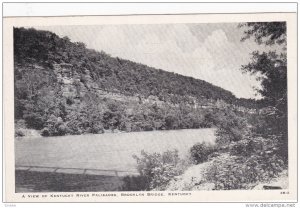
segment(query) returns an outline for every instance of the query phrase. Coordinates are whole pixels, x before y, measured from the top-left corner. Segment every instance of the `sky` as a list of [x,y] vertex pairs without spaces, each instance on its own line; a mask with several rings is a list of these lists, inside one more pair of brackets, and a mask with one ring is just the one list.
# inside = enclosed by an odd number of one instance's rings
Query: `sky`
[[52,31],[61,37],[68,36],[72,42],[81,42],[85,43],[87,47],[99,51],[103,51],[114,57],[118,57],[126,59],[164,70],[204,80],[215,85],[230,91],[238,98],[260,98],[252,87],[259,88],[260,84],[253,75],[243,74],[240,67],[250,62],[251,58],[251,52],[256,50],[263,51],[273,49],[269,47],[257,45],[252,39],[240,42],[244,30],[238,27],[238,23],[202,23],[200,24],[157,24],[151,25],[147,24],[141,25],[99,25],[77,26],[42,26],[33,28],[44,30]]

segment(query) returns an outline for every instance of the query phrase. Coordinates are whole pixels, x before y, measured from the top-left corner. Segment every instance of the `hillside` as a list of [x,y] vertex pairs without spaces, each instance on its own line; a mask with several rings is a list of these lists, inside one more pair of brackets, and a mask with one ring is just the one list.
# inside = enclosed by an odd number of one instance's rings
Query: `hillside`
[[[16,144],[23,135],[33,138],[23,141],[28,145],[19,147],[20,158],[28,162],[37,160],[41,165],[45,164],[41,159],[45,160],[49,156],[56,164],[58,160],[53,160],[53,154],[64,147],[74,146],[71,152],[83,161],[73,160],[76,164],[83,164],[87,161],[94,161],[102,168],[105,163],[111,164],[115,161],[129,167],[122,155],[116,154],[117,151],[127,152],[129,157],[134,153],[131,148],[138,152],[132,156],[136,161],[136,168],[140,175],[124,177],[121,191],[157,191],[216,190],[279,189],[291,188],[292,184],[288,184],[288,169],[291,162],[289,155],[289,137],[293,132],[288,131],[287,93],[286,22],[252,22],[243,24],[244,34],[241,39],[253,38],[258,45],[273,46],[270,52],[253,52],[247,65],[240,66],[243,72],[254,74],[261,82],[261,88],[256,91],[264,98],[259,101],[234,97],[231,93],[201,80],[194,79],[118,58],[114,58],[104,53],[88,49],[81,43],[72,43],[67,37],[61,38],[51,32],[20,28],[14,28],[15,128]],[[93,135],[81,135],[90,133],[152,131],[159,130],[148,134],[149,140],[160,145],[152,145],[144,140],[144,136],[132,136],[140,133]],[[191,130],[173,131],[174,137],[166,137],[171,131],[159,131],[175,129],[199,129],[200,128],[210,128],[212,137],[195,130],[195,140],[191,140]],[[40,133],[44,136],[51,136],[77,134],[81,136],[53,137],[48,139],[34,138],[35,133]],[[186,157],[181,156],[179,152],[184,143],[189,145]],[[110,144],[118,144],[111,137],[120,137],[120,145],[116,145],[116,151],[104,151],[113,149]],[[60,151],[64,166],[66,157],[70,158],[68,151]],[[40,158],[28,147],[33,147],[44,156]],[[285,48],[282,52],[277,51],[278,46]],[[95,140],[86,139],[93,136]],[[151,151],[147,147],[155,147]],[[117,160],[116,155],[122,157]],[[163,139],[165,142],[156,142]],[[28,154],[27,158],[22,152]],[[106,137],[107,141],[102,140]]]
[[197,128],[213,126],[207,107],[218,104],[234,103],[238,101],[232,93],[202,80],[192,78],[154,68],[138,63],[113,57],[103,52],[87,49],[83,43],[71,43],[68,37],[61,38],[51,32],[32,29],[14,28],[14,62],[15,84],[15,120],[25,120],[25,127],[37,129],[43,129],[44,135],[54,135],[92,133],[99,133],[106,129],[115,129],[129,131],[164,129]]

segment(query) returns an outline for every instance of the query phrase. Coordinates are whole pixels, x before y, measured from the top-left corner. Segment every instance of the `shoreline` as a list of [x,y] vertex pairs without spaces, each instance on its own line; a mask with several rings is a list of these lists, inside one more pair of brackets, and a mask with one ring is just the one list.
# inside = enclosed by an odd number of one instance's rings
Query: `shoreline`
[[193,131],[193,130],[197,131],[198,130],[212,129],[216,129],[216,127],[213,127],[209,128],[199,128],[181,129],[173,129],[159,130],[141,131],[124,131],[116,130],[118,131],[105,130],[105,132],[101,133],[95,133],[77,134],[71,134],[52,136],[43,136],[40,134],[39,133],[40,130],[30,129],[24,129],[22,130],[29,131],[35,131],[35,132],[40,135],[29,136],[31,135],[26,135],[21,137],[19,136],[15,136],[15,139],[19,140],[26,139],[46,138],[60,137],[69,136],[75,136],[73,137],[82,136],[90,136],[97,135],[116,134],[121,134],[136,133],[155,132],[170,132],[188,130]]

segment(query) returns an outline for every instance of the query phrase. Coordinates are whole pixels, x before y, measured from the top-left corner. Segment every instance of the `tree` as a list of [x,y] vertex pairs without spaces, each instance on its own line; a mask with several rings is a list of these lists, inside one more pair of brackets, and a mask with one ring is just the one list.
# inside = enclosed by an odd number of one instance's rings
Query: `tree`
[[249,29],[244,30],[244,37],[240,40],[244,41],[249,38],[254,37],[255,42],[259,44],[272,45],[276,43],[277,44],[281,44],[286,43],[286,22],[252,22],[248,23],[240,24],[239,27],[245,27]]
[[286,22],[263,22],[257,23],[249,23],[241,24],[240,27],[245,29],[244,34],[246,35],[240,40],[244,41],[249,38],[254,37],[255,42],[259,44],[276,46],[281,49],[268,52],[262,52],[254,51],[252,54],[252,59],[249,64],[242,66],[242,70],[256,75],[258,80],[260,80],[262,88],[258,91],[263,97],[267,104],[272,110],[265,114],[265,121],[266,136],[276,136],[279,140],[280,152],[287,162],[288,152],[287,111],[287,69],[286,46]]

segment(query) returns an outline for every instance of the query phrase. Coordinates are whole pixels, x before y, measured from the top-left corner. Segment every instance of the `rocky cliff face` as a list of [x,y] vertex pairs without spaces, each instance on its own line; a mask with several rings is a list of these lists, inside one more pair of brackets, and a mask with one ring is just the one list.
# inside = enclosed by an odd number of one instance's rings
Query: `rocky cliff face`
[[149,96],[148,98],[144,98],[140,96],[132,96],[124,95],[120,93],[110,92],[103,89],[94,81],[91,76],[89,70],[85,70],[83,74],[79,74],[74,70],[72,64],[62,63],[60,64],[53,64],[54,71],[57,81],[60,85],[62,94],[65,98],[71,98],[78,101],[79,103],[79,99],[83,97],[88,91],[96,93],[99,97],[104,98],[108,98],[113,99],[119,101],[128,101],[148,103],[156,103],[159,105],[164,102],[158,100],[157,96]]
[[81,82],[81,76],[72,69],[72,65],[64,63],[65,64],[53,64],[54,70],[54,74],[56,75],[58,83],[61,85],[62,96],[69,98],[78,98],[82,97],[85,93],[87,89],[83,82]]

